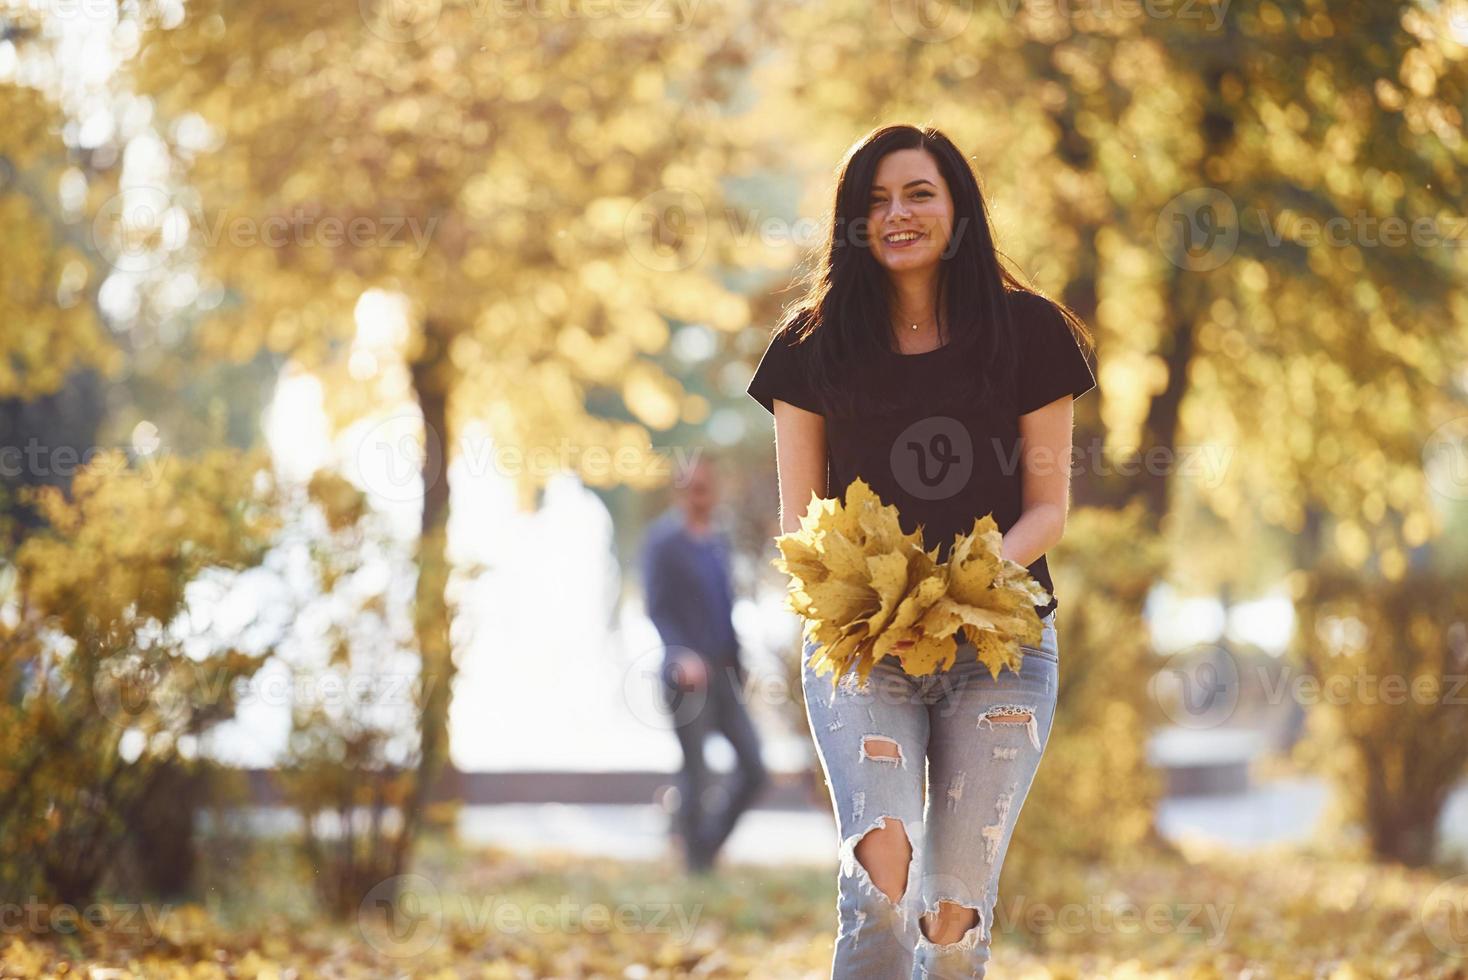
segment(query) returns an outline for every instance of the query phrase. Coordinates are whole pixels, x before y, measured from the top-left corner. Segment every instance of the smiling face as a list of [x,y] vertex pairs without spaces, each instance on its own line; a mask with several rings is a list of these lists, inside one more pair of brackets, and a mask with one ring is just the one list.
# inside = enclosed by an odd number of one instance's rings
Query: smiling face
[[887,154],[879,163],[870,194],[868,213],[872,238],[872,251],[878,262],[891,272],[905,272],[936,265],[948,245],[953,222],[953,202],[934,158],[922,149],[903,149]]

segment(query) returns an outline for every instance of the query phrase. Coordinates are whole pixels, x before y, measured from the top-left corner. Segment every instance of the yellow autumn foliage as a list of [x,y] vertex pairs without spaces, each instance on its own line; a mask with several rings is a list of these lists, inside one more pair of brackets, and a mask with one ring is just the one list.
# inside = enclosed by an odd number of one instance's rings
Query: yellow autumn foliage
[[799,530],[775,538],[782,555],[771,563],[790,576],[787,605],[805,619],[805,636],[819,642],[810,662],[818,674],[831,673],[833,686],[850,670],[864,683],[876,664],[891,653],[906,673],[920,677],[955,664],[961,631],[994,677],[1005,667],[1017,671],[1023,659],[1021,644],[1039,644],[1044,629],[1035,608],[1049,601],[1049,595],[1021,565],[1001,555],[1002,536],[991,514],[976,520],[970,533],[956,535],[946,561],[938,561],[939,548],[923,549],[921,524],[911,534],[902,531],[896,506],[884,503],[859,476],[847,487],[842,497],[820,498],[813,492]]
[[[29,533],[0,566],[0,601],[10,612],[0,618],[0,687],[16,696],[0,700],[0,824],[7,847],[0,847],[0,892],[81,904],[97,895],[150,816],[187,804],[158,796],[168,773],[192,768],[188,746],[233,715],[249,682],[271,654],[230,642],[200,611],[198,588],[229,590],[238,576],[263,565],[282,528],[282,492],[265,450],[214,449],[193,457],[166,453],[135,460],[120,450],[105,449],[90,455],[65,487],[22,487],[15,497],[31,506],[45,524]],[[153,868],[173,858],[147,853]]]
[[65,146],[58,134],[65,121],[61,112],[42,92],[20,85],[0,82],[0,117],[7,121],[0,135],[0,247],[6,286],[0,293],[0,396],[29,400],[59,392],[73,370],[91,368],[112,379],[123,369],[123,356],[104,325],[92,300],[108,270],[99,268],[95,257],[77,243],[86,241],[56,219],[46,193],[34,189],[49,188],[59,179],[57,159],[65,160]]

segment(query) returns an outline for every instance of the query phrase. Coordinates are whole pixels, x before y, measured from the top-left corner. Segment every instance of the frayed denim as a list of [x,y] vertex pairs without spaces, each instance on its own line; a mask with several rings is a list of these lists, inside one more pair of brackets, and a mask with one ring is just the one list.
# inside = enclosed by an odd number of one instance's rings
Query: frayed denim
[[[809,663],[815,644],[807,640],[802,653],[802,683],[808,719],[835,808],[839,839],[838,928],[832,967],[832,980],[983,978],[988,960],[1002,862],[1052,728],[1058,687],[1058,646],[1053,612],[1046,616],[1040,646],[1025,646],[1021,671],[1002,670],[997,679],[977,660],[973,645],[961,642],[953,667],[925,677],[911,677],[890,657],[876,666],[863,687],[850,674],[833,690],[830,675],[816,675]],[[897,903],[876,887],[854,851],[865,833],[900,820],[912,849],[905,888]],[[936,912],[943,901],[977,911],[978,922],[955,942],[937,945],[925,936],[919,917]]]

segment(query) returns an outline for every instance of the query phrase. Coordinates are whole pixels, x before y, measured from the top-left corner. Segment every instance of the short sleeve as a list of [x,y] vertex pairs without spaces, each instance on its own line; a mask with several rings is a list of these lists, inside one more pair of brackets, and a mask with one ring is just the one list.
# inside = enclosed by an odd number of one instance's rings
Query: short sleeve
[[1096,381],[1089,363],[1069,325],[1055,305],[1042,297],[1027,295],[1014,304],[1020,343],[1019,375],[1016,386],[1018,414],[1026,414],[1068,394],[1078,397],[1095,387]]
[[772,337],[747,387],[747,393],[773,415],[773,400],[779,399],[811,412],[823,413],[823,406],[809,379],[802,349],[792,345],[789,332],[783,332]]

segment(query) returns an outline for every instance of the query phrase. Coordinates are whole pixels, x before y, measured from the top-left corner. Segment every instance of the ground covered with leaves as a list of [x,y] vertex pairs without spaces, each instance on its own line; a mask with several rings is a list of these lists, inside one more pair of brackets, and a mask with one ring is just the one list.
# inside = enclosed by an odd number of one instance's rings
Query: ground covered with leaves
[[[727,864],[707,877],[685,878],[669,863],[559,857],[531,860],[492,850],[465,851],[442,841],[428,845],[397,900],[409,913],[395,927],[377,924],[368,913],[344,925],[325,924],[314,912],[308,869],[294,867],[284,848],[260,848],[209,872],[204,903],[119,906],[107,930],[39,913],[21,930],[12,914],[0,944],[3,977],[200,978],[426,977],[510,980],[547,977],[643,979],[681,977],[821,978],[829,975],[834,926],[835,868],[770,868]],[[991,977],[1040,978],[1468,978],[1468,877],[1282,851],[1247,857],[1192,851],[1181,857],[1139,859],[1120,867],[1052,867],[1006,884],[996,916]]]

